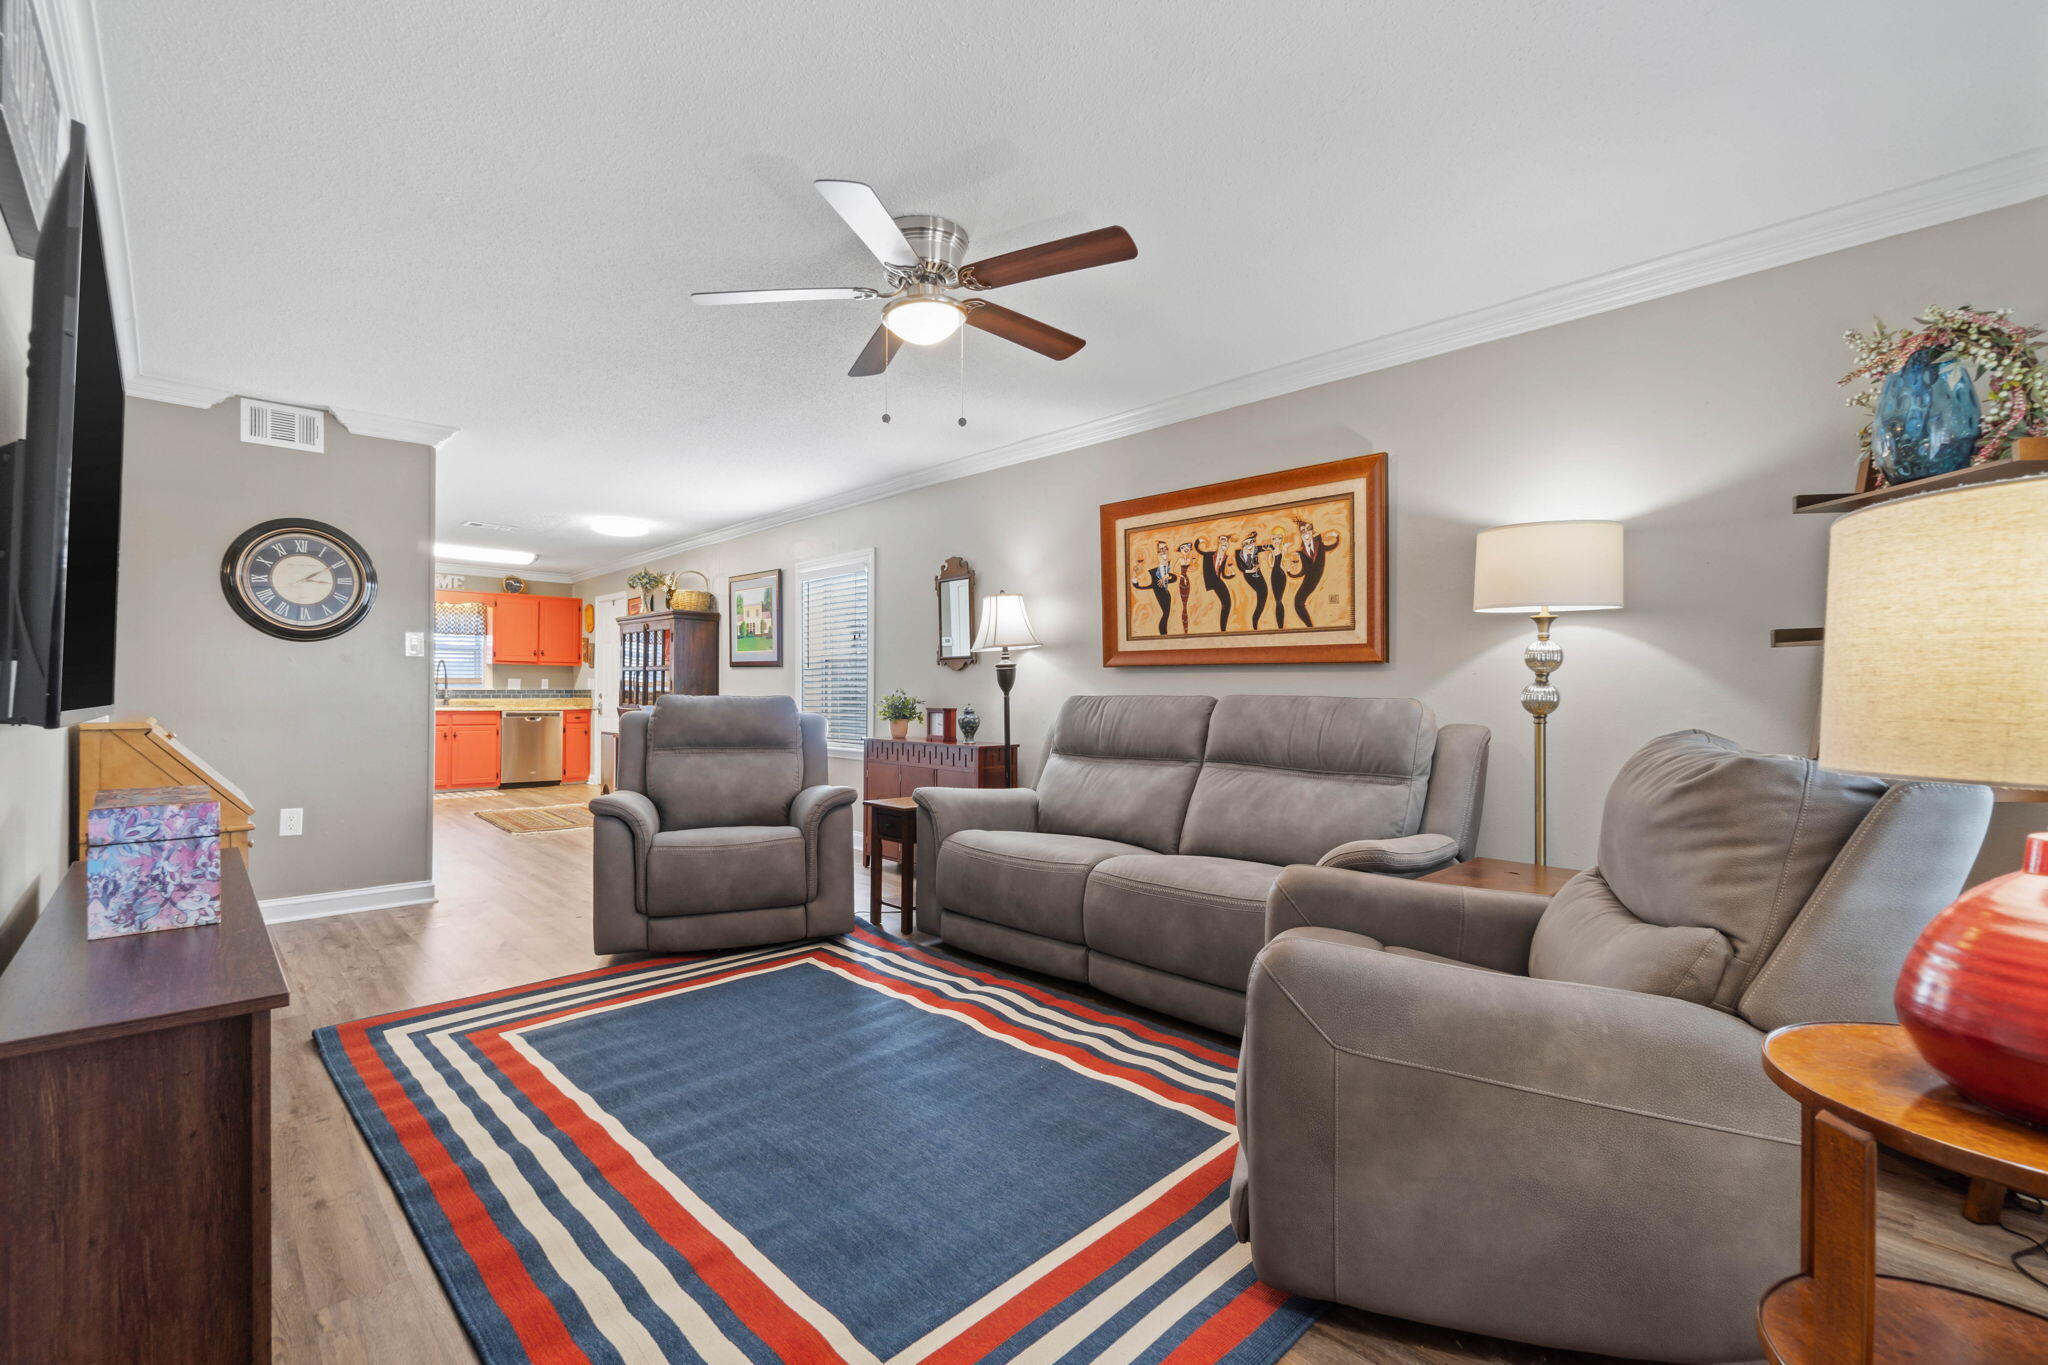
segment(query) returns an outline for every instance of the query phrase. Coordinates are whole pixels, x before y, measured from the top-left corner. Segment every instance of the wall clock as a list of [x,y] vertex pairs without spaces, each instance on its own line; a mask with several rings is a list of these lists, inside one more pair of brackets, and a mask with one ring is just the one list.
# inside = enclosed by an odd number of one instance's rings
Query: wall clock
[[377,595],[375,566],[357,541],[333,526],[303,518],[287,518],[261,523],[238,536],[225,554],[221,568],[222,588],[230,605],[249,625],[281,639],[314,640],[334,637],[353,627],[366,615]]

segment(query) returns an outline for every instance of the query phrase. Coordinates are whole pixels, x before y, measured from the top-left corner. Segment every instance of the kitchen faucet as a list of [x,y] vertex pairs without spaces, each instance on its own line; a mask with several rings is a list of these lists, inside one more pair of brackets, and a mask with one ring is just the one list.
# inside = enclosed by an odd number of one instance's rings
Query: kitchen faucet
[[448,665],[445,659],[435,661],[435,674],[438,681],[439,689],[438,701],[445,704],[448,700],[448,688],[449,684]]

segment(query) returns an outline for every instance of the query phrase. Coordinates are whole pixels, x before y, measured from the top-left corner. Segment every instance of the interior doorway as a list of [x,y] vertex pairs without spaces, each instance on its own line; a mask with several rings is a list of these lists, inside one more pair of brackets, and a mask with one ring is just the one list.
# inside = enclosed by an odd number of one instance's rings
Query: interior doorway
[[606,755],[614,753],[619,725],[620,672],[621,668],[619,620],[626,615],[630,592],[594,598],[592,693],[593,709],[591,774],[608,790],[614,775],[605,762]]

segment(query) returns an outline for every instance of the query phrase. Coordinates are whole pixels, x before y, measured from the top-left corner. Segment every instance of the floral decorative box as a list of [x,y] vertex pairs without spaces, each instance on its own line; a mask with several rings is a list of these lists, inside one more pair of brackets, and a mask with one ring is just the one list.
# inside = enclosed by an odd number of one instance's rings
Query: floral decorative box
[[220,920],[220,823],[218,799],[206,786],[108,790],[98,793],[87,816],[88,939],[216,923]]

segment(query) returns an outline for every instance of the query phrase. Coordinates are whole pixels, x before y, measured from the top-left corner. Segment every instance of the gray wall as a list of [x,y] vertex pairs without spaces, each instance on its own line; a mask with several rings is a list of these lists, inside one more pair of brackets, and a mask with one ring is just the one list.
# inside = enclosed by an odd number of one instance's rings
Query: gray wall
[[[245,791],[257,807],[251,869],[259,897],[272,899],[430,879],[431,709],[425,698],[431,661],[404,655],[404,632],[429,629],[432,591],[433,451],[426,446],[351,435],[337,420],[327,422],[326,452],[317,455],[240,442],[234,398],[207,410],[129,399],[116,712],[154,715]],[[261,521],[299,515],[334,525],[361,542],[378,571],[379,596],[364,621],[343,635],[317,643],[279,640],[247,626],[226,602],[220,584],[220,558],[236,536]],[[304,835],[278,837],[278,810],[296,806],[305,810]]]
[[[1496,737],[1482,852],[1523,859],[1530,855],[1530,726],[1518,703],[1528,622],[1470,611],[1473,535],[1491,524],[1569,517],[1622,519],[1628,526],[1627,610],[1561,618],[1563,707],[1552,723],[1551,860],[1575,866],[1592,860],[1601,796],[1623,758],[1647,738],[1682,727],[1701,726],[1762,750],[1807,752],[1816,710],[1819,651],[1768,648],[1769,629],[1821,622],[1828,519],[1790,515],[1793,495],[1850,486],[1858,420],[1834,384],[1850,361],[1840,333],[1880,315],[1896,325],[1933,302],[2009,306],[2024,320],[2048,319],[2048,199],[2036,201],[1550,329],[1355,378],[785,526],[654,563],[723,577],[866,546],[877,550],[876,693],[900,686],[936,705],[972,702],[993,719],[998,696],[988,663],[955,674],[935,666],[933,575],[948,554],[968,557],[984,590],[1022,591],[1046,648],[1022,656],[1015,700],[1027,776],[1036,769],[1039,737],[1061,699],[1077,691],[1415,695],[1446,719],[1490,724]],[[1391,660],[1388,664],[1104,669],[1100,663],[1097,507],[1104,502],[1379,450],[1390,452]],[[728,692],[790,691],[793,668],[726,671]],[[2007,842],[2044,808],[2002,812]],[[621,572],[577,584],[584,597],[622,587]],[[1097,347],[1138,343],[1098,336]]]
[[[0,966],[6,963],[68,866],[69,732],[0,725]],[[16,257],[10,248],[0,248],[0,438],[12,439],[23,431],[26,390],[25,350],[30,310],[33,262]]]

